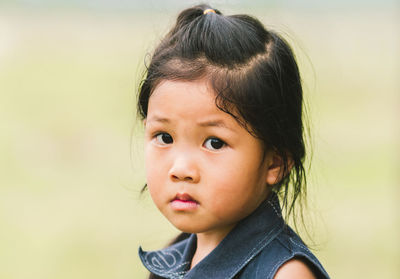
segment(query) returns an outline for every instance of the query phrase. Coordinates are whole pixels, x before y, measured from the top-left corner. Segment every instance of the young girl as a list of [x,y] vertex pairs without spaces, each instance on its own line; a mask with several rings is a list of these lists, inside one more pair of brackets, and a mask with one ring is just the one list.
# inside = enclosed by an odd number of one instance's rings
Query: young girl
[[302,119],[302,87],[297,65],[290,47],[279,35],[265,29],[259,21],[247,15],[224,16],[217,10],[203,4],[181,12],[175,25],[155,50],[140,88],[138,110],[145,123],[145,153],[148,189],[155,204],[166,218],[183,233],[167,248],[152,252],[144,252],[140,247],[139,254],[144,265],[151,273],[150,278],[264,278],[289,279],[329,278],[325,270],[296,234],[287,225],[282,216],[280,203],[286,212],[291,213],[295,202],[304,191],[304,172],[303,163],[305,154]]

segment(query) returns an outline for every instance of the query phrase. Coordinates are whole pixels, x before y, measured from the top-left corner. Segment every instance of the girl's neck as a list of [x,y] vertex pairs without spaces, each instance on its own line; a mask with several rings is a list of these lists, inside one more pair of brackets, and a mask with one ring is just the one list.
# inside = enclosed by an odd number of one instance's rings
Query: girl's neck
[[192,259],[191,265],[191,269],[204,258],[213,250],[216,248],[223,239],[233,228],[236,224],[230,225],[232,226],[227,227],[222,230],[217,230],[208,232],[198,233],[196,234],[197,238],[197,245],[196,250]]

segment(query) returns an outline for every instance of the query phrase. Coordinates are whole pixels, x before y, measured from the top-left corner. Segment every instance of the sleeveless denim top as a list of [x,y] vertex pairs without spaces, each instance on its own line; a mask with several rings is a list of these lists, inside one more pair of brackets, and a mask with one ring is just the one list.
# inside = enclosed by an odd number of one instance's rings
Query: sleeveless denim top
[[216,248],[201,261],[191,269],[190,268],[192,258],[196,249],[196,235],[191,233],[190,237],[161,250],[146,252],[139,248],[139,257],[146,268],[151,272],[163,278],[176,279],[201,279],[205,278],[218,279],[242,279],[246,278],[257,279],[273,279],[279,267],[289,260],[295,258],[299,259],[306,263],[318,279],[330,278],[316,257],[312,254],[299,237],[291,228],[286,225],[282,217],[277,194],[272,194],[251,214],[239,222],[236,226],[220,243]]

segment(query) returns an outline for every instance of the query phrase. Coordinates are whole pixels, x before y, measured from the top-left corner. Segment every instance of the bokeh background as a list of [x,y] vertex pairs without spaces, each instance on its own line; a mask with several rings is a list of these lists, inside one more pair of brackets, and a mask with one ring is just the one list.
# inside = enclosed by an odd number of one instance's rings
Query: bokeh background
[[[173,23],[178,12],[196,1],[56,0],[1,0],[0,5],[0,279],[85,279],[89,278],[110,279],[144,278],[147,274],[136,255],[139,244],[145,249],[159,249],[178,232],[156,211],[147,192],[139,195],[144,179],[142,144],[142,129],[135,117],[135,95],[148,53]],[[390,0],[362,1],[303,1],[299,0],[237,1],[209,1],[226,14],[248,13],[256,16],[268,26],[284,35],[293,44],[302,71],[312,131],[313,157],[310,173],[308,223],[312,232],[315,252],[333,278],[400,278],[400,177],[399,173],[400,137],[400,29],[399,4]]]

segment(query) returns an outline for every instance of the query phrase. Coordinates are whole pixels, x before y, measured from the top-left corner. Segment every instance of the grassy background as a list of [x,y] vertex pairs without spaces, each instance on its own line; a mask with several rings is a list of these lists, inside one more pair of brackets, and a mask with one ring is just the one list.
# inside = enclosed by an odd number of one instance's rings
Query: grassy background
[[[144,182],[141,146],[142,131],[135,121],[135,93],[146,54],[173,22],[182,2],[166,1],[159,5],[154,0],[144,7],[127,6],[98,6],[90,0],[83,6],[59,2],[9,1],[0,5],[0,278],[8,279],[119,278],[144,278],[146,273],[137,256],[137,249],[140,244],[146,249],[160,248],[177,232],[157,211],[147,194],[140,196],[139,192]],[[397,8],[385,2],[386,6],[372,5],[362,8],[358,6],[316,7],[293,0],[293,6],[272,1],[266,8],[258,0],[248,7],[239,1],[214,1],[224,13],[249,13],[257,16],[267,25],[285,34],[294,46],[304,77],[305,90],[310,109],[314,150],[313,164],[310,172],[309,205],[310,221],[317,245],[315,252],[333,278],[400,278],[399,157],[400,62],[399,14]]]

